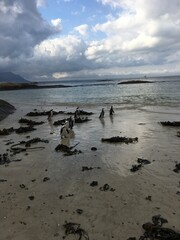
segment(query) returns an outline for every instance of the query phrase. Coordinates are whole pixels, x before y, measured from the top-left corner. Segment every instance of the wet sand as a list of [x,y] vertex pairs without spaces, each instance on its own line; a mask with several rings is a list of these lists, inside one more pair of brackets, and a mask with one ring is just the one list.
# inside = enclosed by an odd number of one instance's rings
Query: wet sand
[[[151,222],[152,216],[160,214],[169,221],[165,226],[180,232],[179,224],[180,214],[180,196],[176,193],[180,191],[179,174],[173,171],[180,155],[179,144],[180,139],[176,135],[178,128],[162,127],[158,122],[169,120],[179,120],[179,114],[170,114],[133,110],[126,111],[115,109],[114,117],[110,118],[105,108],[105,119],[100,121],[98,117],[101,107],[97,109],[85,109],[96,113],[89,117],[92,121],[75,125],[73,129],[76,136],[70,140],[70,146],[80,143],[75,147],[83,153],[71,156],[63,156],[63,153],[53,150],[60,142],[59,127],[55,127],[47,121],[47,116],[28,118],[37,121],[45,121],[44,125],[36,126],[37,130],[30,133],[20,135],[13,133],[8,136],[0,136],[0,153],[4,154],[10,146],[5,145],[9,139],[16,143],[23,140],[28,140],[25,136],[38,137],[49,140],[49,143],[40,143],[31,146],[42,146],[46,148],[42,150],[37,149],[18,154],[11,159],[23,159],[19,162],[12,162],[7,165],[0,165],[0,179],[8,180],[0,183],[1,190],[0,201],[0,225],[1,239],[5,240],[58,239],[63,239],[65,232],[63,225],[65,221],[79,223],[88,234],[90,240],[127,239],[132,236],[138,238],[143,234],[142,223]],[[17,108],[16,112],[0,122],[0,128],[19,127],[18,120],[28,112],[33,110],[34,106],[27,108]],[[101,138],[114,136],[138,137],[139,142],[132,144],[110,144],[101,142]],[[152,162],[133,174],[129,169],[136,163],[138,156],[147,159]],[[53,121],[64,119],[64,115],[53,116]],[[99,189],[107,183],[110,187],[106,192]],[[67,235],[66,239],[78,239],[78,235]],[[82,171],[83,166],[92,167],[92,170]],[[93,187],[89,185],[94,181],[98,181],[98,185]],[[91,147],[96,147],[98,151],[92,151]],[[150,195],[152,200],[147,200]],[[21,188],[23,183],[25,187]]]

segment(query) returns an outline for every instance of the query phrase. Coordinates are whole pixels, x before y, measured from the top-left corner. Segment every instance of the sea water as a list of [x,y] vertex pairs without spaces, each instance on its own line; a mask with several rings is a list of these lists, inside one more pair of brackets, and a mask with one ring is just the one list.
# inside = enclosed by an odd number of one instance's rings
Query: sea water
[[112,105],[116,108],[121,109],[144,109],[158,111],[179,111],[180,103],[180,78],[175,77],[167,78],[162,78],[160,82],[159,79],[151,79],[152,83],[132,84],[119,84],[118,85],[119,81],[92,81],[94,82],[84,81],[79,84],[79,82],[68,82],[72,87],[59,88],[37,89],[22,90],[10,91],[0,91],[0,98],[8,101],[13,104],[13,103],[27,105],[44,106],[69,106],[73,107],[77,106],[84,107],[104,107]]

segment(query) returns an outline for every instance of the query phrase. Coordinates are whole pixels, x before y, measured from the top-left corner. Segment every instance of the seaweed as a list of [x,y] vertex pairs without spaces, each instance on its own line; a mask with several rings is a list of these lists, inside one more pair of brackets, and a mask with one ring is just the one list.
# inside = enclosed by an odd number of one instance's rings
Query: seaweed
[[[30,112],[25,115],[28,116],[32,116],[30,117],[37,116],[48,116],[49,115],[49,111],[41,111],[43,112],[37,111],[33,111],[35,112]],[[58,111],[53,111],[53,115],[61,114],[65,114],[65,112],[64,111],[60,111],[56,112]]]
[[79,236],[78,240],[84,239],[89,240],[89,237],[87,232],[83,229],[82,229],[80,224],[71,222],[64,222],[66,223],[62,226],[65,228],[65,232],[66,236],[73,234],[75,235],[79,235]]
[[81,150],[73,149],[75,150],[71,150],[80,143],[78,143],[73,146],[69,147],[65,145],[61,144],[57,145],[55,149],[55,151],[60,152],[58,151],[63,152],[64,152],[64,156],[69,156],[82,153],[82,151]]
[[172,122],[168,121],[164,121],[166,122],[161,122],[160,121],[161,125],[166,126],[179,127],[180,127],[180,121],[174,121]]
[[19,121],[19,123],[24,123],[31,126],[36,125],[40,125],[44,123],[43,121],[38,122],[27,119],[23,118],[22,117]]
[[106,138],[102,138],[101,140],[102,142],[115,143],[123,143],[127,144],[131,143],[138,142],[138,138],[136,137],[134,138],[124,137],[114,136],[116,137]]
[[138,164],[134,165],[131,166],[133,167],[129,170],[132,172],[135,172],[141,169],[143,166],[152,163],[150,161],[146,159],[138,158],[137,161]]
[[68,119],[64,119],[56,121],[52,124],[55,126],[64,125],[66,121],[70,120],[69,119],[68,117]]
[[[163,224],[168,222],[167,220],[161,217],[161,215],[157,215],[152,217],[152,223],[150,222],[144,223],[142,226],[142,227],[145,231],[143,235],[139,237],[139,240],[175,240],[179,240],[180,238],[180,233],[177,232],[169,228],[166,228],[162,227]],[[137,239],[134,237],[132,238],[128,238],[129,240],[133,239]]]
[[[44,149],[44,147],[34,147],[32,148],[31,145],[32,144],[40,142],[47,143],[50,141],[38,138],[33,138],[33,139],[26,141],[21,141],[18,143],[11,146],[11,151],[15,154],[22,152],[24,152],[28,150],[29,149],[40,149]],[[15,147],[20,145],[25,145],[25,148],[21,147]]]
[[82,123],[87,122],[92,120],[87,118],[88,117],[84,118],[78,117],[80,118],[75,118],[75,123]]
[[4,136],[5,135],[9,135],[16,130],[12,127],[10,128],[5,128],[2,130],[0,130],[0,135]]
[[36,129],[31,126],[27,126],[29,127],[21,127],[15,130],[16,133],[21,134],[19,133],[24,133],[36,130]]

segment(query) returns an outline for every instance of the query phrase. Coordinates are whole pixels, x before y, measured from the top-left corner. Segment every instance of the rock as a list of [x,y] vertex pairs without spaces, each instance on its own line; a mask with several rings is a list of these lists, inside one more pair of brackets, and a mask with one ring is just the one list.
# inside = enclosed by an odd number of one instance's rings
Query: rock
[[15,107],[7,102],[3,100],[0,99],[0,121],[4,119],[10,114],[11,114],[15,111]]

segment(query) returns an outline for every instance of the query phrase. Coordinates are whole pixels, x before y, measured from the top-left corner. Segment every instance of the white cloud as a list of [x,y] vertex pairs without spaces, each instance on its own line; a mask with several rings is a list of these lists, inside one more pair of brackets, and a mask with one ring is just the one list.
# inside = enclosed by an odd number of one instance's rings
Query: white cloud
[[84,51],[84,45],[83,41],[79,38],[73,35],[68,35],[68,36],[60,38],[48,39],[42,42],[38,45],[35,48],[35,49],[34,53],[35,57],[59,57],[59,58],[67,60],[76,59],[83,54],[82,51]]
[[37,7],[47,6],[46,5],[46,0],[36,0]]
[[98,0],[104,4],[109,5],[119,10],[119,16],[115,19],[109,17],[107,22],[100,24],[96,24],[92,29],[95,33],[102,32],[107,35],[103,40],[91,42],[85,53],[88,59],[98,62],[106,62],[107,66],[111,63],[120,67],[124,65],[128,66],[132,64],[136,65],[141,64],[164,64],[170,54],[180,48],[180,41],[179,43],[180,35],[180,10],[179,12],[180,1],[176,0],[172,3],[167,0],[162,1],[158,0],[147,1],[145,0]]
[[53,19],[52,18],[51,23],[58,31],[62,30],[62,20],[59,18],[55,19]]
[[66,72],[56,72],[52,74],[52,77],[56,79],[66,78],[70,75]]
[[78,26],[73,29],[83,36],[86,36],[87,34],[88,29],[88,25],[87,24],[83,24],[83,25]]

